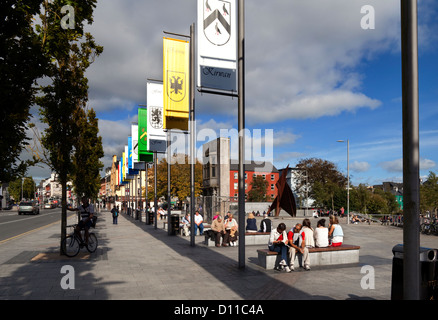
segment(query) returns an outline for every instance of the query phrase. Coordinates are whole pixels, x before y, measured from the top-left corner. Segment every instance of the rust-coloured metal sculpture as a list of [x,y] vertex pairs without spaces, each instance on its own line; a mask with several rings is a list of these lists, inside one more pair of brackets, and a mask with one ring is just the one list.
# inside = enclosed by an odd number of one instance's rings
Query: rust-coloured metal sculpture
[[293,217],[297,216],[296,215],[296,204],[294,196],[292,191],[286,181],[287,171],[288,173],[289,164],[286,169],[283,170],[281,175],[279,179],[276,184],[278,193],[268,210],[268,215],[275,208],[275,216],[278,217],[280,212],[280,208],[284,210],[288,213]]

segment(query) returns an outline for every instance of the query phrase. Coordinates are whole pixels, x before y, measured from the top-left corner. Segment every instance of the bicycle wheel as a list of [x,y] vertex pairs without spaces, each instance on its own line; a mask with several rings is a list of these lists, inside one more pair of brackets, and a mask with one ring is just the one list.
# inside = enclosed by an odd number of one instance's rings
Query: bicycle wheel
[[94,233],[90,233],[88,238],[88,242],[87,249],[90,253],[92,253],[96,251],[98,245],[98,241],[97,238]]
[[70,235],[63,239],[62,244],[62,248],[64,252],[65,255],[69,257],[73,257],[77,255],[79,253],[80,249],[80,244],[77,238],[73,235]]

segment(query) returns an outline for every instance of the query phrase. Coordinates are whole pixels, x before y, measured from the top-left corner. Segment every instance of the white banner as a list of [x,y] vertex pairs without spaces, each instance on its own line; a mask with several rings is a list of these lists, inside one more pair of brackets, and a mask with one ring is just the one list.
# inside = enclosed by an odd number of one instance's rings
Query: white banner
[[231,91],[237,91],[237,21],[237,0],[198,0],[197,38],[198,68],[197,86],[215,89]]
[[147,108],[148,112],[147,119],[147,143],[148,151],[155,152],[166,152],[167,143],[167,139],[166,134],[163,129],[163,118],[164,114],[163,107],[163,84],[147,82]]
[[131,127],[132,146],[132,167],[134,168],[135,163],[139,161],[138,156],[138,124],[132,124]]

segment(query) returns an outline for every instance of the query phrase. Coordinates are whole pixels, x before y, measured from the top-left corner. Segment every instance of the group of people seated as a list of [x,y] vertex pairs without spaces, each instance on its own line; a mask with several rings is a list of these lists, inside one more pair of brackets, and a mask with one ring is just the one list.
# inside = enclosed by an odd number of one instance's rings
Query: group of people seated
[[309,219],[304,219],[302,224],[297,224],[287,233],[285,223],[280,223],[277,228],[271,231],[268,247],[270,251],[278,252],[281,256],[281,260],[277,269],[289,272],[294,271],[294,262],[297,254],[303,255],[302,256],[304,270],[310,270],[309,248],[317,247],[340,246],[343,240],[343,231],[336,216],[330,216],[330,221],[329,228],[325,227],[325,219],[320,219],[315,229],[311,228],[311,223]]
[[[194,220],[194,235],[196,236],[198,230],[199,228],[199,234],[203,236],[204,229],[203,218],[201,214],[200,214],[198,210],[195,211]],[[183,234],[185,236],[190,236],[190,214],[186,212],[186,215],[181,219],[180,228],[182,228]]]
[[220,214],[216,214],[211,225],[211,230],[213,234],[216,248],[221,246],[221,239],[222,241],[222,246],[226,247],[229,246],[236,246],[237,244],[236,242],[238,238],[238,225],[232,213],[228,212],[226,216],[222,217]]

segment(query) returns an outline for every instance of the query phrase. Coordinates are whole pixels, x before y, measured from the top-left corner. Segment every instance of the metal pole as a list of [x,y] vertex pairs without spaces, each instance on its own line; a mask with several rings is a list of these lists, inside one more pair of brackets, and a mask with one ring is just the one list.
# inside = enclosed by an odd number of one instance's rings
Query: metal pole
[[193,23],[190,27],[190,150],[190,216],[190,222],[191,220],[190,229],[190,245],[195,247],[194,220],[195,183],[195,138],[196,134],[195,129],[195,24]]
[[171,227],[170,223],[171,209],[171,168],[170,164],[171,160],[171,156],[170,147],[171,143],[170,138],[171,140],[171,134],[170,130],[167,130],[167,194],[168,200],[167,207],[168,205],[167,212],[167,217],[168,235],[171,235]]
[[350,212],[349,205],[350,204],[349,197],[350,183],[349,166],[349,139],[347,139],[347,223],[348,225],[350,220],[349,217],[350,216],[349,213]]
[[154,228],[156,231],[157,227],[157,205],[158,207],[157,198],[157,158],[157,152],[154,152],[154,211],[155,209],[154,218]]
[[239,242],[239,247],[238,264],[239,268],[245,268],[245,178],[244,151],[245,153],[244,139],[245,117],[245,80],[244,47],[245,43],[244,36],[245,32],[244,27],[244,0],[239,0],[238,5],[238,96],[239,94],[238,102],[238,121],[239,143],[239,164],[238,173],[239,177],[238,182],[238,220]]
[[138,179],[138,175],[135,175],[134,188],[135,195],[133,195],[133,198],[135,202],[134,206],[134,210],[135,214],[134,217],[137,218],[138,202],[138,185],[137,183]]
[[401,0],[401,38],[402,60],[402,100],[403,122],[403,164],[404,212],[403,237],[404,249],[403,278],[403,287],[404,299],[409,300],[418,300],[420,296],[420,274],[419,251],[420,244],[419,227],[419,119],[418,74],[417,9],[417,0]]
[[[139,219],[141,223],[143,205],[142,204],[142,171],[144,170],[140,170],[139,173],[140,178],[139,183],[139,189],[137,190],[137,194],[139,190],[140,191],[138,204],[139,203],[140,204],[139,207],[139,215],[140,215]],[[146,167],[146,162],[145,165]]]
[[[149,205],[148,196],[148,171],[149,163],[146,163],[145,180],[145,201],[144,205],[145,217],[145,222],[147,222],[149,212],[148,211],[148,203]],[[142,190],[141,191],[142,193]]]

